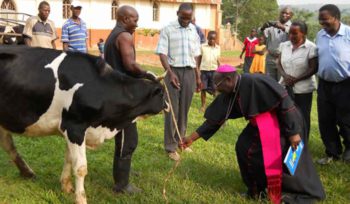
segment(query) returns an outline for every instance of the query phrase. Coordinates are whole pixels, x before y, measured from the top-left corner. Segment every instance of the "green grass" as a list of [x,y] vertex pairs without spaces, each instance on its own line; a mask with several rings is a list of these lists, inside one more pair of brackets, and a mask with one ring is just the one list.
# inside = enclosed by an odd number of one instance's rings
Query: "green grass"
[[[241,51],[222,51],[221,53],[221,57],[238,57],[240,55]],[[137,50],[137,54],[151,54],[149,55],[155,54],[155,51],[151,50]],[[99,55],[99,51],[96,49],[91,49],[90,48],[89,53],[95,55]]]
[[[239,195],[246,190],[241,179],[234,149],[237,137],[246,124],[244,119],[230,120],[212,139],[207,142],[200,140],[193,145],[194,152],[181,154],[182,160],[179,166],[169,181],[166,189],[169,203],[215,203],[219,204],[228,203],[256,203],[256,201],[246,200]],[[114,151],[114,140],[110,140],[95,151],[87,151],[89,173],[85,180],[85,187],[89,203],[152,203],[165,203],[162,194],[164,180],[174,163],[167,158],[163,148],[163,116],[160,114],[138,123],[139,137],[139,145],[133,157],[133,170],[140,172],[141,176],[131,178],[132,183],[142,188],[144,192],[138,195],[130,196],[113,194],[112,163]],[[64,139],[58,137],[28,138],[17,136],[15,140],[18,150],[37,174],[37,178],[33,180],[27,180],[20,178],[16,167],[10,162],[8,156],[0,150],[0,203],[74,203],[74,195],[61,193],[59,179],[63,164],[65,145]],[[330,166],[320,166],[316,165],[327,194],[327,200],[322,203],[336,204],[350,203],[350,175],[349,166],[339,161]],[[315,160],[324,156],[324,149],[318,131],[316,105],[314,101],[312,115],[310,148]],[[190,111],[188,127],[188,133],[194,131],[203,121],[202,115],[199,111],[200,103],[199,95],[196,93]],[[157,68],[149,68],[160,74],[163,69]]]
[[239,56],[241,52],[242,51],[222,51],[221,53],[221,57],[239,57]]

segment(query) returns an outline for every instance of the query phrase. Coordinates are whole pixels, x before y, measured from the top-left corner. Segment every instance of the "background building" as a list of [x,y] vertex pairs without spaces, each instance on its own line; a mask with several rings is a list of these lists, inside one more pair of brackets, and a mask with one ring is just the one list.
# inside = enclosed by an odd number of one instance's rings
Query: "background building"
[[[105,39],[116,24],[116,10],[123,5],[129,5],[135,7],[139,14],[138,28],[134,36],[136,47],[140,49],[155,49],[159,35],[159,31],[163,26],[177,18],[176,14],[179,4],[185,1],[181,0],[79,0],[83,5],[82,13],[80,17],[86,22],[89,30],[89,43],[90,47],[96,47],[97,42],[101,38]],[[210,30],[215,30],[220,33],[221,17],[221,0],[190,0],[194,5],[195,10],[196,22],[203,30],[206,34]],[[47,0],[51,7],[51,13],[49,18],[55,22],[59,36],[61,35],[61,28],[63,24],[70,15],[70,6],[71,0]],[[38,11],[38,5],[42,0],[0,0],[2,9],[14,10],[18,12],[26,13],[32,15],[37,15]],[[62,44],[58,41],[56,41],[58,46]]]

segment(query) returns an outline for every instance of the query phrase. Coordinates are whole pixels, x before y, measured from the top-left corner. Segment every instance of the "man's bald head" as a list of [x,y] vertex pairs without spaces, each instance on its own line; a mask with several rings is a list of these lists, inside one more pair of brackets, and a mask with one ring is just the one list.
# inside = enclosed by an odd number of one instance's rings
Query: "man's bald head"
[[293,16],[293,12],[291,7],[287,6],[287,7],[282,8],[280,14],[280,22],[283,23],[284,23],[290,20]]
[[135,8],[132,7],[127,5],[125,5],[121,7],[117,10],[117,20],[119,21],[124,19],[122,18],[128,17],[134,15],[138,15],[138,13]]
[[130,33],[134,33],[134,32],[138,25],[137,26],[138,18],[138,13],[135,8],[126,5],[121,7],[120,7],[117,12],[117,23]]

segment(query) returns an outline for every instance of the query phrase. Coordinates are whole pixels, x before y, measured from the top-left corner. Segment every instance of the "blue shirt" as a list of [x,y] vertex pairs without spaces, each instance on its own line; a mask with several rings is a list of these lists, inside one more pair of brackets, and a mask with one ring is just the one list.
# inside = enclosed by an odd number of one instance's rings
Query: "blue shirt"
[[87,52],[86,44],[86,40],[88,37],[86,23],[80,19],[80,24],[75,23],[72,18],[69,18],[64,24],[62,28],[62,40],[60,40],[64,43],[68,43],[68,46],[69,50],[82,52],[85,53]]
[[104,48],[105,44],[103,41],[102,43],[98,43],[98,48],[100,53],[103,54],[104,52]]
[[350,27],[341,23],[337,35],[331,36],[323,29],[318,32],[316,44],[318,48],[319,63],[318,74],[319,77],[327,81],[334,82],[339,82],[344,80],[350,77]]
[[200,43],[202,44],[206,42],[206,40],[201,28],[199,26],[195,25],[197,32],[198,36],[199,34],[200,39]]

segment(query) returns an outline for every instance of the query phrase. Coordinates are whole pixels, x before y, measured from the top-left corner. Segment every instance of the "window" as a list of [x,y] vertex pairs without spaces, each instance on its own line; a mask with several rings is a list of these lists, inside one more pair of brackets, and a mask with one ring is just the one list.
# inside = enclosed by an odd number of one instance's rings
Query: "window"
[[153,2],[153,21],[159,21],[159,12],[160,14],[159,7],[159,2]]
[[11,0],[3,0],[2,4],[1,5],[1,9],[12,10],[14,10],[15,12],[16,8],[14,2]]
[[119,1],[115,0],[113,0],[111,10],[111,18],[112,20],[116,20],[117,18],[117,10],[119,6]]
[[63,0],[63,17],[64,19],[68,19],[71,15],[71,11],[70,6],[71,8],[71,4],[70,0]]

